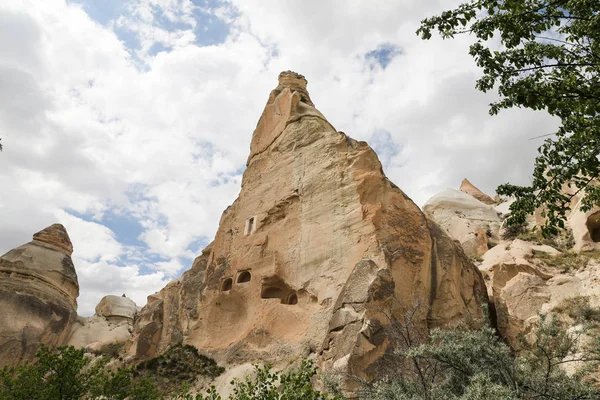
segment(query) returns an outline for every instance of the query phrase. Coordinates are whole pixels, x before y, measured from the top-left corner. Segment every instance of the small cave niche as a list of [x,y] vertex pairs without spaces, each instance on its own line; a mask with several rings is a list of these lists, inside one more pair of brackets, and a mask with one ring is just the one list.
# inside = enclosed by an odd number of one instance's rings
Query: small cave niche
[[232,278],[228,278],[224,280],[223,280],[221,284],[221,291],[225,292],[231,290],[233,285],[233,280]]
[[299,304],[298,303],[298,297],[296,293],[292,293],[284,300],[283,298],[282,300],[282,304],[293,305]]
[[282,298],[282,293],[283,293],[281,289],[277,287],[263,287],[261,290],[261,298],[266,299],[278,298]]
[[249,235],[253,233],[256,229],[256,216],[252,216],[246,220],[246,223],[244,229],[244,235]]
[[244,271],[240,272],[237,278],[237,282],[238,284],[242,283],[246,283],[251,281],[251,273],[248,271]]
[[586,224],[590,237],[593,242],[600,242],[600,210],[591,215],[587,219]]
[[280,299],[282,304],[287,304],[288,301],[291,294],[296,292],[288,286],[279,276],[271,276],[262,279],[261,284],[261,299],[271,299],[275,298]]

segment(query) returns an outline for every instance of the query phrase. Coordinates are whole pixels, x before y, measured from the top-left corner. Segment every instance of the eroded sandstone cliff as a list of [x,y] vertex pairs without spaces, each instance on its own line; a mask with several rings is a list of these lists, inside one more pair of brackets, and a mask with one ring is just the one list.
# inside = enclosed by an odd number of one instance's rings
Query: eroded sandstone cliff
[[354,374],[373,375],[392,345],[383,328],[387,323],[381,311],[388,309],[399,314],[405,309],[420,305],[415,317],[417,323],[427,328],[453,324],[466,318],[481,316],[480,304],[487,301],[486,290],[480,273],[451,238],[427,218],[403,192],[385,177],[376,154],[365,142],[358,142],[336,130],[314,106],[306,89],[304,76],[288,71],[280,74],[278,87],[271,92],[265,109],[253,134],[250,152],[240,194],[233,204],[224,211],[214,241],[207,247],[183,276],[149,298],[135,323],[130,355],[142,359],[154,356],[177,343],[191,344],[228,365],[264,361],[284,363],[301,357],[314,356],[325,369],[337,369]]

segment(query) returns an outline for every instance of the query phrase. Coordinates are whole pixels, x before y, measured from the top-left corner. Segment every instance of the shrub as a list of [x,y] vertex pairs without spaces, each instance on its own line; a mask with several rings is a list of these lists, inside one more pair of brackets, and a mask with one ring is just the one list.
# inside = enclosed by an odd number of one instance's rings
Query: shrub
[[435,399],[458,400],[497,399],[513,400],[522,399],[583,399],[590,400],[600,398],[600,390],[587,381],[584,369],[569,377],[561,366],[570,362],[581,362],[595,368],[600,357],[600,340],[596,341],[593,346],[584,348],[579,347],[581,337],[588,332],[586,327],[574,334],[567,333],[566,326],[556,319],[541,316],[541,321],[537,331],[534,344],[518,356],[497,335],[494,329],[486,325],[479,329],[472,330],[462,326],[447,330],[432,330],[428,342],[398,352],[399,357],[409,360],[414,365],[412,374],[405,370],[365,386],[361,393],[361,398],[372,400],[431,400]]
[[152,382],[145,380],[133,380],[133,369],[119,369],[115,371],[105,371],[106,360],[101,360],[93,365],[90,364],[90,359],[86,357],[83,350],[78,350],[71,346],[60,347],[53,349],[43,346],[36,353],[37,363],[27,363],[18,367],[5,367],[0,372],[0,398],[4,400],[70,400],[101,397],[117,400],[129,399],[142,400],[153,400],[159,398]]
[[[269,365],[263,366],[255,366],[256,374],[254,378],[247,377],[244,381],[236,379],[231,382],[233,386],[233,393],[229,399],[232,400],[343,400],[342,396],[338,394],[332,395],[322,393],[314,389],[311,383],[311,379],[316,375],[317,370],[311,360],[303,360],[300,366],[291,370],[279,373],[272,370]],[[196,400],[223,400],[217,393],[214,387],[211,387],[206,394],[197,395]],[[191,396],[185,400],[193,400]]]

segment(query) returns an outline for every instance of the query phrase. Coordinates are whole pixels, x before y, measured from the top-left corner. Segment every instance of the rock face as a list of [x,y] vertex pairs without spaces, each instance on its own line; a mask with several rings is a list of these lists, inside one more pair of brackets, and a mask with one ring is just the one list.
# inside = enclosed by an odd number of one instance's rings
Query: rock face
[[465,178],[462,182],[459,190],[468,194],[480,201],[486,204],[490,205],[495,203],[495,200],[486,194],[481,191]]
[[453,324],[465,318],[481,316],[480,303],[488,301],[481,275],[451,238],[426,218],[416,205],[383,174],[381,165],[374,151],[365,142],[358,142],[337,131],[313,105],[308,94],[304,77],[290,71],[280,74],[278,87],[272,91],[252,138],[251,149],[239,196],[223,213],[215,239],[194,262],[192,268],[157,294],[150,296],[135,325],[131,354],[139,358],[149,357],[180,341],[191,344],[228,364],[261,361],[284,362],[313,354],[325,369],[339,368],[345,371],[367,375],[375,373],[381,358],[393,348],[381,328],[387,323],[381,311],[388,306],[396,312],[420,303],[416,321],[428,328]]
[[39,345],[59,346],[65,344],[72,325],[77,317],[76,311],[77,305],[76,301],[79,291],[77,276],[71,258],[73,248],[66,230],[62,225],[55,224],[33,235],[33,241],[12,250],[0,257],[0,332],[0,365],[13,365],[25,360],[32,359]]
[[486,253],[491,246],[499,241],[499,232],[502,222],[498,212],[492,207],[483,203],[465,192],[451,189],[447,189],[428,200],[423,208],[426,215],[435,222],[454,239],[458,240],[468,256],[477,257]]

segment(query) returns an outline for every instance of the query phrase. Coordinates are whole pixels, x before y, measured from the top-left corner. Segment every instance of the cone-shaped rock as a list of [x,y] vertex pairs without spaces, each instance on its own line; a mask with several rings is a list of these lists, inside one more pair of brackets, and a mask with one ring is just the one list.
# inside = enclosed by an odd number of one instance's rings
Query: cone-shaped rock
[[0,257],[0,322],[0,365],[12,365],[32,358],[40,344],[59,346],[65,344],[72,325],[76,318],[76,301],[79,291],[77,276],[71,258],[73,248],[66,230],[62,225],[55,224],[33,235],[33,241],[14,249]]
[[495,204],[495,201],[488,195],[484,193],[465,178],[461,183],[459,190],[468,194],[480,201],[484,203],[489,205],[491,204]]
[[376,154],[365,142],[358,142],[337,131],[313,105],[308,94],[304,77],[290,71],[280,74],[278,87],[272,92],[252,138],[251,149],[239,196],[223,213],[215,239],[194,262],[192,268],[157,294],[151,296],[135,325],[133,353],[140,358],[152,356],[171,345],[182,341],[195,346],[222,362],[233,363],[267,361],[284,362],[314,354],[325,369],[338,368],[357,374],[374,375],[393,346],[383,327],[388,323],[382,311],[400,312],[419,304],[414,320],[423,328],[453,324],[464,318],[481,316],[480,304],[487,299],[481,275],[455,243],[422,213],[404,193],[386,178]]

